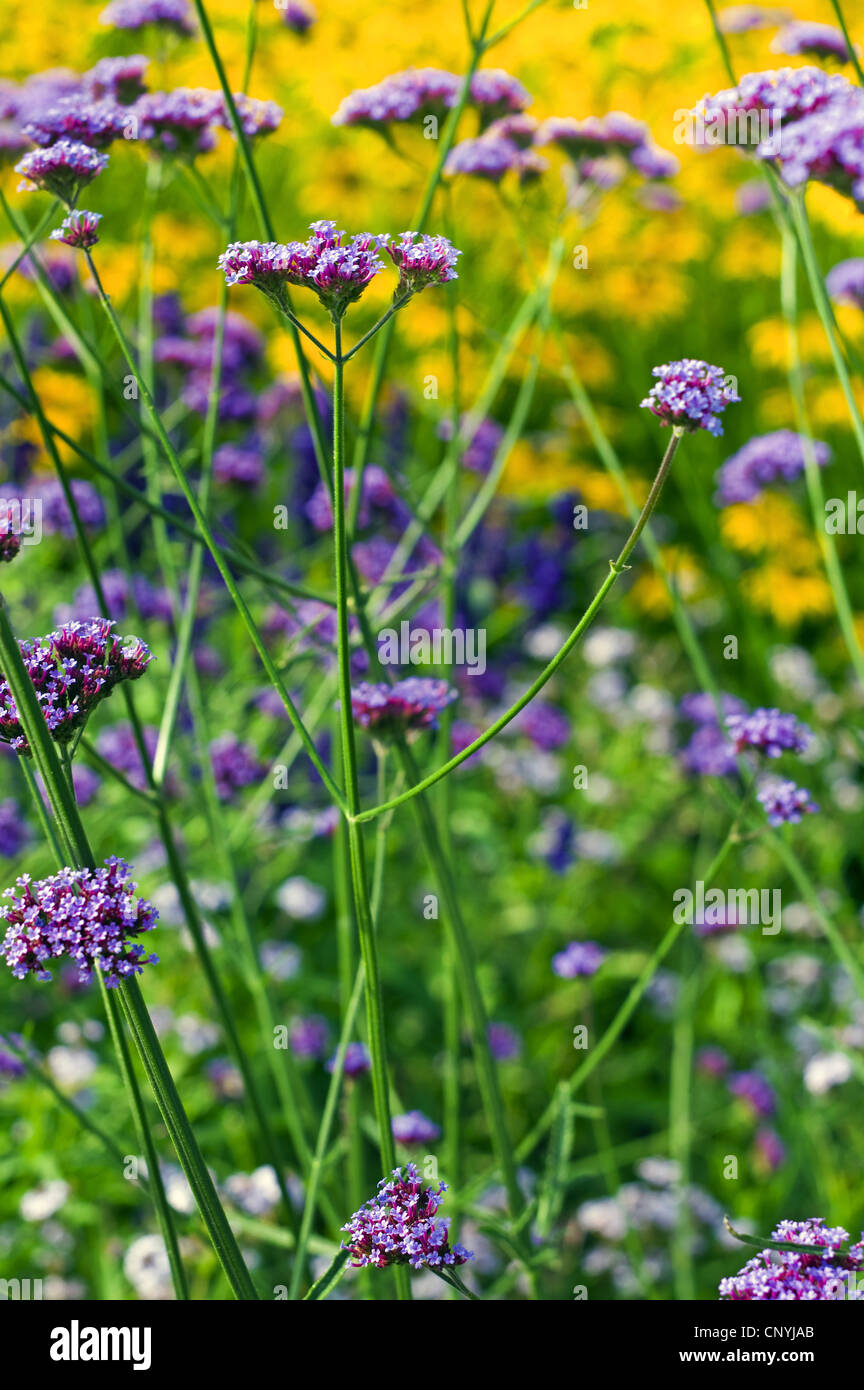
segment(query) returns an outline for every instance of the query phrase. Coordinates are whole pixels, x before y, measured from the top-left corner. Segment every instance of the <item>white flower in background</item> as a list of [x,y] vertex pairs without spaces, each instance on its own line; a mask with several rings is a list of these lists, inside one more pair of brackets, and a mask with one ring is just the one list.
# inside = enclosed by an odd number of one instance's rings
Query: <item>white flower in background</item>
[[812,1095],[823,1095],[833,1087],[844,1083],[852,1077],[853,1070],[851,1061],[843,1052],[818,1053],[806,1065],[804,1071],[804,1082],[807,1089]]
[[59,1086],[76,1090],[88,1081],[97,1067],[99,1059],[91,1050],[81,1047],[55,1046],[47,1054],[46,1061],[52,1076]]
[[21,1199],[19,1209],[22,1220],[34,1222],[42,1222],[47,1220],[62,1208],[70,1192],[70,1186],[64,1181],[60,1179],[46,1182],[24,1194]]
[[286,880],[277,890],[276,899],[279,908],[288,916],[296,920],[303,921],[315,920],[321,916],[326,905],[326,893],[322,888],[303,876],[296,876]]
[[163,1240],[160,1235],[152,1234],[140,1237],[134,1241],[127,1251],[123,1263],[124,1273],[141,1299],[149,1302],[173,1298],[173,1290],[170,1265]]
[[275,941],[266,941],[261,944],[260,955],[262,967],[274,980],[283,981],[293,978],[298,974],[302,963],[302,951],[291,943],[286,943]]
[[569,634],[565,628],[556,624],[548,623],[540,626],[527,635],[525,642],[526,653],[535,659],[547,662],[556,655]]
[[591,666],[602,667],[626,660],[634,654],[636,644],[634,635],[627,630],[610,627],[595,627],[586,636],[581,647],[582,656]]
[[272,1166],[261,1166],[249,1174],[237,1173],[228,1177],[223,1185],[224,1194],[241,1210],[252,1216],[265,1216],[279,1203],[280,1193],[276,1174]]
[[176,1020],[176,1029],[183,1050],[187,1055],[194,1056],[217,1045],[220,1039],[220,1030],[216,1025],[193,1014],[186,1014]]

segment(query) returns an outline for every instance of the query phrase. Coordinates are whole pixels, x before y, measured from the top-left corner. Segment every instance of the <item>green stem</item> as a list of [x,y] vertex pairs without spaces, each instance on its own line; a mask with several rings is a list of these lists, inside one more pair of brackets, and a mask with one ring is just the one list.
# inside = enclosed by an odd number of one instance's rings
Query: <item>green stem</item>
[[616,560],[610,562],[610,572],[589,606],[558,652],[520,698],[476,739],[461,752],[401,794],[356,816],[357,822],[365,822],[405,802],[430,787],[449,774],[491,740],[517,716],[544,687],[566,659],[594,620],[607,596],[623,572],[629,567],[627,563],[641,535],[659,500],[681,438],[681,432],[675,427],[648,496],[635,526]]
[[864,73],[859,56],[848,29],[842,9],[837,0],[831,0],[832,7],[837,18],[839,26],[846,42],[850,60],[855,70],[858,79],[859,85],[864,86]]

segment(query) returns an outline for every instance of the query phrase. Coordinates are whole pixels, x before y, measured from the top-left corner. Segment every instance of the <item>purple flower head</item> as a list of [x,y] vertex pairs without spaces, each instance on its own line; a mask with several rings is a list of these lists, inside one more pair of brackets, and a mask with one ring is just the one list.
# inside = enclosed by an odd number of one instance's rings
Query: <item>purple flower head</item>
[[[343,1072],[346,1077],[354,1079],[369,1072],[371,1065],[370,1055],[365,1044],[358,1042],[352,1042],[347,1045],[344,1059]],[[331,1073],[335,1070],[336,1054],[327,1062],[327,1068]]]
[[543,701],[533,700],[513,721],[513,727],[530,739],[536,747],[545,752],[552,752],[565,745],[572,737],[572,728],[568,716],[558,708]]
[[63,139],[48,148],[34,150],[24,156],[15,166],[15,171],[22,175],[22,181],[18,186],[21,191],[46,191],[59,198],[69,206],[73,205],[82,189],[103,171],[108,162],[108,155],[79,142]]
[[681,753],[681,762],[686,771],[698,776],[732,776],[738,771],[734,744],[726,737],[715,722],[707,722],[696,729],[689,742]]
[[817,812],[820,808],[812,800],[808,791],[789,780],[772,779],[761,786],[757,794],[757,798],[764,808],[769,824],[776,827],[786,823],[800,823],[803,814]]
[[[479,421],[464,449],[461,459],[463,465],[471,471],[485,475],[490,471],[504,436],[504,429],[495,421],[488,417]],[[450,440],[453,434],[452,422],[446,421],[441,424],[439,432],[442,438]],[[460,421],[460,429],[463,433],[469,417],[464,414]]]
[[781,126],[780,147],[785,146],[788,125],[827,106],[854,89],[841,74],[829,74],[814,66],[763,71],[744,75],[737,86],[706,95],[694,111],[698,120],[697,137],[700,143],[714,144],[731,143],[754,150],[767,135],[773,140],[773,147],[764,153],[776,155],[778,146],[776,125]]
[[451,1248],[448,1237],[448,1220],[436,1216],[447,1187],[442,1181],[436,1189],[423,1187],[416,1165],[409,1164],[393,1171],[392,1177],[379,1181],[377,1194],[355,1213],[343,1229],[347,1237],[341,1246],[350,1252],[355,1267],[369,1266],[384,1268],[393,1265],[411,1265],[414,1269],[461,1265],[474,1256],[458,1243]]
[[470,81],[469,102],[480,110],[481,125],[486,125],[509,115],[523,113],[532,102],[532,97],[520,82],[502,69],[489,69],[476,72]]
[[864,208],[864,90],[847,84],[847,90],[822,107],[788,125],[784,124],[780,141],[767,138],[757,147],[757,155],[766,158],[780,157],[782,177],[790,187],[798,187],[811,180],[823,183],[852,198],[859,208]]
[[821,59],[834,58],[845,64],[851,60],[851,55],[842,31],[834,26],[806,21],[793,21],[783,27],[771,43],[771,52],[791,56],[807,56]]
[[773,1089],[765,1077],[755,1071],[735,1073],[729,1080],[728,1087],[731,1094],[745,1101],[755,1114],[762,1118],[770,1118],[776,1111],[776,1102]]
[[125,977],[140,973],[143,964],[158,962],[158,957],[146,955],[145,948],[134,939],[155,927],[159,913],[150,903],[135,897],[136,884],[132,882],[130,865],[112,855],[101,868],[65,869],[43,881],[33,881],[28,874],[18,878],[16,888],[4,890],[8,902],[0,907],[0,920],[6,924],[6,935],[0,950],[15,978],[22,979],[31,974],[43,981],[52,979],[47,964],[54,958],[66,955],[78,966],[79,981],[88,982],[95,968],[102,970],[108,987],[118,986]]
[[776,708],[757,708],[749,714],[734,714],[727,717],[726,727],[739,753],[746,748],[753,748],[771,758],[776,758],[786,751],[801,753],[805,751],[812,736],[810,729],[798,721],[794,715],[782,712]]
[[213,458],[213,471],[215,479],[221,483],[254,488],[259,486],[264,477],[264,461],[260,447],[254,439],[243,444],[229,443],[221,445],[215,452]]
[[531,149],[524,148],[511,138],[495,133],[491,128],[479,138],[463,140],[451,150],[445,162],[444,173],[448,176],[465,175],[481,177],[497,182],[510,172],[515,172],[523,183],[542,174],[548,167],[548,162]]
[[329,1030],[326,1020],[317,1015],[297,1018],[292,1021],[289,1032],[291,1049],[295,1056],[311,1059],[321,1059],[327,1050],[329,1037]]
[[[373,514],[379,519],[388,518],[397,519],[397,500],[387,474],[378,465],[370,465],[364,470],[360,506],[358,512],[358,527],[363,530],[370,524]],[[323,533],[332,529],[333,516],[329,490],[321,482],[306,505],[305,512],[316,531]],[[346,503],[354,487],[355,475],[353,469],[346,469],[344,478]]]
[[452,73],[436,68],[416,69],[412,68],[392,74],[373,86],[356,90],[343,100],[332,119],[333,125],[349,125],[386,126],[391,123],[408,121],[419,115],[442,115],[456,103],[461,89],[461,79]]
[[785,1160],[786,1152],[785,1147],[775,1130],[767,1126],[762,1126],[757,1132],[754,1139],[754,1147],[761,1162],[769,1172],[773,1172],[780,1168]]
[[645,144],[648,134],[647,125],[623,112],[614,111],[602,117],[589,117],[582,119],[552,117],[543,122],[537,135],[537,143],[541,145],[555,144],[575,161],[587,156],[603,156],[611,154],[628,154]]
[[771,9],[755,5],[733,5],[719,11],[718,20],[721,31],[730,34],[738,34],[772,27],[788,18],[788,12],[784,10]]
[[842,1227],[826,1228],[823,1218],[812,1218],[802,1222],[782,1220],[772,1232],[771,1239],[813,1247],[813,1254],[794,1250],[779,1251],[767,1248],[746,1263],[737,1275],[722,1280],[719,1286],[719,1299],[737,1301],[814,1301],[863,1300],[864,1292],[849,1280],[849,1273],[860,1271],[864,1262],[864,1239],[844,1250],[851,1237]]
[[561,978],[568,979],[593,976],[606,958],[606,952],[597,943],[590,941],[573,941],[568,944],[564,951],[554,956],[552,964],[553,971]]
[[284,305],[284,286],[289,284],[313,290],[334,319],[341,318],[350,304],[359,299],[367,285],[385,266],[378,253],[383,239],[368,233],[357,234],[346,242],[344,231],[338,231],[333,221],[319,221],[311,225],[312,235],[306,243],[234,243],[218,259],[228,284],[250,284],[261,290],[280,305]]
[[[706,692],[694,692],[682,697],[679,704],[679,711],[682,717],[697,725],[717,723],[717,709],[712,695]],[[719,704],[724,716],[735,713],[746,713],[746,706],[743,701],[726,693],[721,693]]]
[[145,93],[132,108],[137,124],[138,138],[148,142],[157,152],[192,160],[196,155],[210,151],[216,147],[216,131],[226,125],[224,97],[222,93],[202,88],[179,87],[170,92]]
[[[242,130],[247,137],[255,137],[272,133],[280,126],[285,112],[273,101],[255,99],[241,93],[234,93],[234,101]],[[231,128],[230,113],[224,108],[222,120],[227,129]]]
[[750,216],[767,210],[771,205],[771,194],[770,187],[762,177],[758,179],[748,179],[736,189],[735,201],[736,210],[740,216]]
[[694,919],[693,926],[695,935],[701,938],[706,938],[725,935],[735,931],[741,924],[738,920],[737,914],[723,905],[712,905],[705,908],[703,912]]
[[[152,659],[151,651],[138,639],[133,637],[122,639],[114,634],[112,622],[99,618],[70,622],[45,637],[19,642],[22,657],[52,736],[60,743],[67,743],[86,722],[93,709],[111,694],[120,681],[140,679]],[[0,740],[7,742],[19,752],[29,756],[31,752],[19,720],[16,706],[5,678],[0,674]]]
[[835,265],[828,273],[825,279],[826,286],[832,299],[838,304],[864,308],[864,258],[850,258]]
[[697,359],[684,359],[653,368],[652,375],[660,378],[640,404],[660,419],[661,423],[691,432],[704,429],[715,436],[724,434],[719,417],[728,404],[740,401],[737,391],[722,368]]
[[100,23],[124,30],[138,30],[150,25],[167,30],[181,36],[192,36],[196,31],[189,0],[112,0],[99,17]]
[[431,286],[443,284],[458,278],[455,267],[457,259],[462,253],[451,245],[448,239],[439,235],[421,235],[407,230],[396,241],[386,238],[383,247],[401,274],[393,300],[402,300]]
[[0,858],[15,858],[32,838],[32,833],[17,804],[12,800],[0,801]]
[[724,1076],[728,1070],[729,1064],[729,1059],[727,1055],[722,1049],[714,1047],[705,1047],[698,1051],[695,1058],[695,1062],[697,1069],[707,1075],[717,1078]]
[[488,1037],[490,1050],[494,1059],[498,1061],[509,1061],[518,1059],[522,1049],[522,1042],[517,1032],[508,1025],[501,1023],[489,1023],[488,1028]]
[[404,1145],[424,1145],[433,1143],[439,1139],[441,1133],[440,1128],[418,1110],[414,1110],[401,1115],[393,1116],[392,1121],[392,1130],[395,1140]]
[[[763,489],[778,480],[790,482],[804,472],[807,442],[804,437],[790,430],[779,430],[766,435],[754,437],[723,463],[717,474],[718,491],[715,497],[716,503],[721,506],[753,501],[761,495]],[[824,466],[830,461],[831,451],[827,444],[819,441],[811,441],[814,460],[818,466]]]
[[130,105],[147,90],[144,78],[150,60],[144,54],[103,58],[85,74],[83,80],[85,89],[93,101],[100,101],[107,98],[123,106]]
[[60,241],[69,246],[78,249],[89,250],[99,242],[98,225],[103,215],[84,210],[73,210],[65,218],[60,228],[51,232],[51,239]]
[[305,0],[276,0],[276,8],[280,11],[283,24],[296,34],[303,36],[310,30],[317,20],[317,14],[315,8]]
[[242,743],[234,733],[228,732],[212,740],[208,748],[218,796],[223,801],[230,801],[238,791],[251,784],[260,781],[265,771],[252,745]]
[[354,721],[380,739],[400,733],[437,727],[437,716],[459,695],[445,681],[426,677],[409,677],[390,686],[385,683],[374,685],[365,681],[352,689],[352,710]]
[[[123,773],[131,784],[141,790],[146,790],[148,785],[145,768],[142,763],[140,751],[131,725],[125,720],[101,729],[96,741],[99,754],[116,769]],[[158,745],[158,729],[146,725],[141,729],[148,758],[151,765]],[[177,777],[169,770],[162,789],[172,796],[178,792]]]
[[56,104],[39,113],[25,125],[24,132],[35,144],[47,148],[62,140],[77,142],[96,149],[105,148],[123,136],[128,117],[126,111],[111,99],[95,101],[82,100],[80,94],[61,98]]
[[5,517],[0,511],[0,563],[10,563],[19,554],[21,546],[21,536],[13,524],[11,504],[9,510]]

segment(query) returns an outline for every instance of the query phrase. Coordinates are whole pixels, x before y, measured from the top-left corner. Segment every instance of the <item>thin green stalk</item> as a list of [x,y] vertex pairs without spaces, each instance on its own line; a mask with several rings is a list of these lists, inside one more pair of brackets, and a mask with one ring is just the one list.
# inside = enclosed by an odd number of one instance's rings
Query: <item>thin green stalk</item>
[[828,342],[835,370],[848,408],[859,454],[864,467],[864,423],[854,394],[848,369],[839,341],[830,300],[816,256],[804,193],[796,193],[789,198],[788,202],[801,249],[804,266],[817,312]]
[[845,643],[860,684],[864,689],[864,656],[859,639],[834,536],[827,532],[825,524],[825,498],[808,415],[797,323],[797,281],[798,247],[793,230],[787,225],[781,223],[782,253],[781,297],[786,321],[789,356],[789,380],[797,431],[802,438],[806,480],[815,530]]
[[844,37],[851,61],[857,76],[859,85],[864,86],[864,72],[856,46],[853,42],[841,7],[837,0],[831,0],[832,7],[835,13],[839,26]]
[[[230,1228],[172,1078],[135,977],[125,979],[117,991],[167,1127],[211,1239],[237,1298],[258,1298]],[[13,633],[5,607],[0,597],[0,667],[13,695],[20,721],[40,773],[59,829],[62,845],[69,866],[95,868],[95,861],[71,790]]]
[[323,762],[272,660],[259,630],[243,597],[184,472],[182,465],[162,423],[160,415],[146,381],[141,376],[122,328],[88,250],[86,255],[99,296],[123,355],[138,384],[166,457],[202,535],[244,624],[268,676],[281,698],[291,721],[302,740],[307,753],[335,803],[344,811],[346,804],[342,791],[337,787]]
[[[374,1102],[382,1170],[387,1175],[397,1166],[392,1131],[382,992],[374,921],[372,915],[363,833],[355,820],[360,808],[359,778],[352,709],[349,628],[348,540],[346,519],[344,425],[344,374],[341,321],[334,319],[335,361],[333,395],[333,501],[338,670],[339,708],[342,759],[345,783],[347,829],[353,898],[363,964],[367,1023]],[[405,1298],[410,1288],[405,1269],[396,1267],[398,1297]]]
[[466,748],[403,793],[378,806],[357,814],[356,821],[364,822],[407,801],[430,787],[449,774],[493,738],[515,718],[544,687],[566,659],[593,621],[621,574],[629,567],[628,562],[650,517],[655,509],[664,486],[682,435],[679,427],[674,427],[671,438],[641,513],[617,559],[610,562],[610,571],[591,603],[558,652],[518,700]]

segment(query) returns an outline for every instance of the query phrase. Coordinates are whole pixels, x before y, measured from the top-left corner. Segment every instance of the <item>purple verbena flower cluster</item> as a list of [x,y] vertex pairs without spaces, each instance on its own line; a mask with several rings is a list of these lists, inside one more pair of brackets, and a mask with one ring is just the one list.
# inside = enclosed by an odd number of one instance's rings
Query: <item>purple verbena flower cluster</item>
[[457,279],[456,262],[461,253],[444,236],[421,234],[406,230],[395,240],[388,238],[383,242],[383,248],[399,271],[400,278],[393,300],[402,300],[433,285],[439,285]]
[[102,868],[64,869],[56,875],[37,882],[25,874],[3,896],[11,901],[0,907],[0,920],[8,927],[0,950],[16,979],[23,979],[30,973],[43,982],[52,978],[46,964],[61,956],[69,956],[78,967],[79,981],[88,982],[97,967],[104,973],[106,986],[115,987],[126,977],[141,973],[142,965],[158,963],[158,957],[146,955],[145,948],[133,938],[154,928],[159,914],[149,902],[135,897],[136,884],[132,882],[130,865],[112,855]]
[[108,163],[108,155],[76,141],[61,139],[48,148],[34,150],[27,154],[15,165],[15,171],[22,175],[19,191],[48,191],[71,207],[77,199],[80,191],[102,172]]
[[851,60],[851,55],[842,31],[835,26],[807,21],[793,21],[783,27],[771,43],[771,52],[788,56],[807,56],[821,59],[834,58],[845,64]]
[[[366,125],[374,127],[409,121],[416,117],[441,116],[458,103],[464,80],[451,72],[434,68],[412,68],[392,74],[373,86],[355,91],[342,101],[332,119],[334,125]],[[502,70],[486,70],[475,73],[470,84],[467,103],[479,111],[482,126],[511,113],[522,112],[531,102],[531,96],[518,81]]]
[[716,437],[724,434],[719,417],[728,404],[740,401],[737,391],[722,368],[697,359],[684,359],[653,368],[651,374],[659,379],[640,404],[658,417],[663,425],[669,425],[691,432],[704,429]]
[[181,36],[190,36],[197,33],[189,0],[112,0],[99,17],[101,24],[124,30],[136,30],[152,25],[175,33]]
[[392,1132],[395,1140],[404,1145],[427,1145],[433,1143],[440,1138],[441,1131],[439,1127],[419,1110],[414,1110],[400,1115],[392,1116]]
[[832,299],[838,304],[864,308],[864,258],[850,258],[836,264],[825,277],[826,286]]
[[819,807],[811,798],[809,791],[798,786],[790,780],[772,779],[761,786],[757,793],[757,798],[764,808],[769,824],[776,827],[786,823],[800,823],[803,814],[817,812]]
[[0,857],[15,858],[31,840],[31,830],[15,801],[8,799],[0,802]]
[[776,1101],[773,1089],[765,1077],[758,1071],[734,1073],[728,1081],[728,1089],[731,1094],[743,1100],[758,1117],[770,1118],[776,1111]]
[[554,956],[552,964],[553,971],[561,978],[568,979],[593,976],[601,966],[607,954],[597,943],[590,941],[571,941],[564,950]]
[[[358,1042],[351,1042],[346,1048],[343,1067],[343,1075],[350,1079],[354,1079],[369,1072],[371,1068],[371,1059],[368,1049],[365,1044]],[[336,1054],[327,1062],[327,1067],[330,1072],[335,1071]]]
[[[137,638],[121,639],[113,633],[113,622],[98,618],[68,623],[45,637],[19,642],[20,650],[50,732],[59,743],[67,743],[86,722],[91,712],[122,681],[139,679],[152,659],[150,650]],[[5,677],[0,676],[0,739],[27,756],[31,751],[20,723],[17,708]]]
[[[765,435],[755,436],[724,462],[717,474],[718,491],[714,499],[720,507],[752,501],[760,496],[764,488],[779,480],[791,482],[804,472],[807,440],[802,436],[786,428]],[[814,462],[821,467],[827,465],[832,457],[828,444],[813,440],[812,447]]]
[[355,1267],[372,1266],[379,1268],[407,1264],[416,1269],[463,1265],[473,1255],[459,1244],[450,1247],[448,1236],[449,1221],[437,1216],[447,1185],[441,1181],[437,1189],[425,1188],[414,1163],[393,1171],[391,1178],[379,1181],[377,1194],[360,1209],[343,1228],[347,1237],[342,1246],[350,1252]]
[[771,1239],[814,1248],[812,1254],[804,1251],[765,1249],[747,1262],[737,1275],[722,1280],[719,1286],[720,1300],[746,1301],[816,1301],[863,1300],[864,1292],[850,1276],[864,1267],[864,1239],[844,1250],[852,1238],[843,1227],[827,1227],[822,1217],[803,1221],[782,1220],[772,1232]]
[[457,697],[457,692],[448,686],[446,681],[429,677],[409,677],[390,686],[384,683],[376,685],[364,682],[352,689],[352,712],[356,722],[379,738],[415,730],[437,727],[437,716]]
[[103,214],[82,210],[73,210],[65,218],[60,228],[52,231],[51,238],[77,249],[89,250],[99,242],[98,226]]
[[208,748],[218,797],[223,801],[231,800],[236,792],[260,780],[265,770],[255,750],[251,745],[242,743],[234,733],[228,732],[212,740]]
[[801,753],[805,751],[812,736],[810,729],[800,723],[793,714],[783,712],[776,708],[764,708],[760,707],[747,714],[736,713],[726,717],[726,728],[739,753],[746,749],[754,749],[770,758],[777,758],[784,752]]

